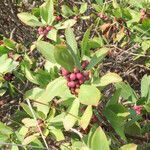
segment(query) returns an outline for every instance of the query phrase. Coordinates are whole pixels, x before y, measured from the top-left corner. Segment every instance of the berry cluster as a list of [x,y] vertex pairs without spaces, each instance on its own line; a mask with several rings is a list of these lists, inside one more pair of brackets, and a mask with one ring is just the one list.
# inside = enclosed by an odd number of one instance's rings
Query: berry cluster
[[139,106],[135,105],[134,107],[133,105],[133,108],[138,116],[139,115],[140,115],[143,107],[140,105]]
[[39,27],[38,29],[38,33],[39,35],[43,35],[46,36],[50,30],[51,31],[54,27],[52,26],[48,26],[46,27]]
[[86,59],[85,61],[82,61],[82,67],[83,71],[82,72],[78,69],[75,67],[73,70],[73,72],[70,72],[64,68],[61,68],[61,75],[65,77],[67,81],[67,85],[69,88],[72,94],[77,95],[78,95],[78,91],[80,87],[85,81],[89,80],[89,71],[85,71],[85,69],[89,63]]
[[102,20],[107,21],[109,19],[108,16],[102,13],[99,13],[98,15]]

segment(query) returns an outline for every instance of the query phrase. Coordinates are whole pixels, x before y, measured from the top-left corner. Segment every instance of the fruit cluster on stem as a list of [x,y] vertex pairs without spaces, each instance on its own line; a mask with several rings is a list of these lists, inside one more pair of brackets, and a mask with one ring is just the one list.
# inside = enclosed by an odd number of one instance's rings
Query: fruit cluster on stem
[[39,27],[38,29],[38,33],[39,35],[43,35],[46,36],[50,30],[51,31],[54,27],[52,26],[48,26],[46,27]]
[[69,88],[72,94],[76,95],[77,97],[79,89],[82,84],[86,81],[90,79],[89,75],[89,71],[87,71],[85,70],[87,66],[90,63],[86,60],[81,62],[83,71],[82,69],[82,71],[81,71],[77,68],[75,67],[72,72],[70,72],[64,68],[61,68],[61,74],[67,81],[67,85]]

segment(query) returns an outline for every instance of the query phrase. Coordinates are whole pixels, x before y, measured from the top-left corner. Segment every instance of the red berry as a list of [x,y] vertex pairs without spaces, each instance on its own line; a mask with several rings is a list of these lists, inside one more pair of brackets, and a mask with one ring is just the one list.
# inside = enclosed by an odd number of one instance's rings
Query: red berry
[[79,88],[80,86],[80,84],[76,84],[76,88]]
[[85,60],[83,61],[82,62],[82,68],[85,69],[89,63],[89,61]]
[[0,45],[4,44],[4,43],[1,39],[0,41]]
[[81,73],[77,73],[76,75],[77,79],[82,80],[83,79],[83,75]]
[[79,70],[76,66],[73,71],[75,72],[73,73],[78,73],[79,71]]
[[77,79],[76,78],[76,74],[75,73],[71,73],[70,75],[70,79],[73,80]]
[[9,73],[7,73],[4,75],[4,79],[7,81],[12,81],[13,77],[13,74]]
[[55,20],[57,21],[61,21],[62,19],[62,17],[60,16],[56,16]]
[[68,72],[64,67],[63,69],[62,67],[61,72],[63,76],[67,76],[69,74],[69,70]]
[[75,87],[75,82],[73,81],[69,81],[71,82],[68,82],[67,86],[68,84],[68,87],[73,88]]
[[84,81],[83,80],[79,80],[79,83],[80,85],[84,83]]
[[43,32],[43,28],[41,27],[39,27],[38,30],[38,32]]
[[48,31],[45,29],[43,32],[44,35],[47,35]]
[[46,26],[46,30],[49,31],[53,29],[53,27],[52,26],[48,26],[47,28]]
[[89,77],[89,72],[85,71],[83,73],[84,77]]

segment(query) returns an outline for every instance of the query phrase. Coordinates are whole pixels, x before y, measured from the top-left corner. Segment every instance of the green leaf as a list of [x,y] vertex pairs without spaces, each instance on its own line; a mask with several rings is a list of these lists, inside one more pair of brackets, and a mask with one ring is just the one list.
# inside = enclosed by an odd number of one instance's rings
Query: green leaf
[[9,135],[13,133],[13,130],[8,126],[1,122],[0,123],[0,135],[3,134],[8,136]]
[[79,13],[82,14],[86,12],[87,8],[87,3],[82,3],[81,7],[80,8]]
[[72,27],[77,21],[74,19],[69,19],[67,20],[61,24],[59,24],[61,25],[57,27],[56,25],[56,29],[66,29]]
[[50,129],[50,133],[51,133],[55,136],[56,140],[57,141],[61,141],[65,139],[65,138],[61,129],[56,129],[58,128],[51,127]]
[[39,84],[33,72],[31,72],[29,68],[27,67],[29,66],[25,66],[24,70],[25,74],[25,77],[31,82],[38,85]]
[[25,118],[22,120],[22,122],[27,128],[32,127],[36,127],[37,125],[36,120],[35,119]]
[[74,33],[73,34],[73,29],[71,28],[67,28],[65,31],[66,40],[68,45],[69,45],[76,55],[78,54],[78,48],[77,44]]
[[124,131],[124,127],[123,122],[124,124],[125,118],[123,117],[117,116],[117,114],[107,107],[106,107],[104,111],[103,112],[103,113],[112,126],[116,132],[122,139],[126,141],[126,139]]
[[89,56],[90,55],[90,51],[88,50],[90,50],[88,46],[90,34],[91,28],[87,29],[87,30],[84,35],[81,43],[81,49],[82,57],[85,55]]
[[68,71],[72,71],[75,65],[74,62],[72,55],[68,52],[67,47],[62,45],[57,45],[56,47],[55,45],[55,50],[54,55],[55,59],[57,62],[59,64],[63,67],[67,69]]
[[106,74],[100,78],[100,86],[106,86],[112,83],[115,83],[123,81],[122,80],[122,79],[118,74],[109,72],[109,73]]
[[89,85],[83,85],[85,84],[81,85],[80,89],[79,90],[79,96],[78,96],[81,103],[87,105],[92,105],[97,106],[99,101],[101,97],[101,93],[100,92],[95,86]]
[[106,56],[109,49],[105,47],[100,49],[94,53],[93,57],[92,57],[90,62],[86,69],[86,70],[90,70],[91,69],[96,65]]
[[98,3],[96,4],[102,5],[103,4],[103,0],[94,0]]
[[144,53],[145,55],[146,51],[148,52],[149,47],[150,49],[150,40],[145,40],[141,43],[143,44],[141,45]]
[[141,129],[140,125],[136,122],[135,121],[132,125],[128,126],[125,125],[125,132],[126,134],[134,136],[141,135]]
[[143,105],[147,112],[150,113],[150,102],[146,103],[145,105]]
[[47,42],[42,41],[39,41],[35,42],[35,44],[37,48],[47,60],[53,63],[55,63],[56,62],[54,56],[54,49],[55,47],[51,44]]
[[130,87],[130,85],[123,82],[119,82],[121,83],[116,83],[115,85],[117,89],[121,89],[121,97],[122,97],[127,100],[129,101],[136,102],[137,101],[137,97],[134,90]]
[[38,18],[31,14],[29,13],[24,12],[17,14],[18,18],[24,23],[27,25],[35,27],[37,26],[41,26],[44,25],[40,22],[39,22]]
[[24,99],[37,100],[41,95],[44,91],[44,89],[41,89],[37,87],[35,88],[34,88],[30,90],[27,91],[24,96]]
[[24,111],[32,117],[33,117],[32,113],[28,105],[24,103],[20,103],[20,105],[24,110]]
[[105,134],[101,127],[99,126],[96,130],[92,137],[91,145],[91,149],[94,150],[98,150],[96,149],[103,150],[109,150],[110,148],[109,147],[109,143]]
[[78,115],[79,107],[80,104],[78,99],[75,99],[72,104],[69,108],[67,112],[69,113],[65,116],[65,117],[63,121],[64,128],[68,131],[69,130],[73,127],[78,119]]
[[48,32],[47,38],[56,42],[57,40],[57,30],[56,29],[52,29],[52,30]]
[[120,96],[121,94],[121,90],[119,89],[117,89],[114,94],[107,103],[106,106],[111,106],[109,105],[117,104]]
[[67,86],[67,82],[63,77],[59,77],[48,84],[45,90],[41,95],[41,96],[38,97],[37,101],[42,102],[42,103],[45,102],[49,102],[56,96],[60,96],[61,98],[67,100],[65,99],[72,98],[73,96],[70,92],[68,87]]
[[118,8],[119,6],[117,2],[117,0],[113,0],[113,6],[114,8]]
[[63,17],[64,16],[65,17],[69,17],[75,14],[74,13],[67,5],[62,5],[61,9]]
[[15,43],[15,42],[9,39],[5,38],[3,38],[4,45],[8,48],[11,49],[15,49],[16,44]]
[[150,76],[144,75],[141,81],[141,97],[147,97],[150,90]]
[[7,72],[11,72],[17,67],[19,63],[14,61],[6,56],[8,55],[6,54],[5,54],[1,56],[0,59],[0,74],[7,73]]
[[53,22],[55,18],[53,14],[54,12],[53,0],[48,0],[40,6],[40,14],[43,20],[49,25],[51,25]]
[[[9,138],[9,136],[4,134],[1,134],[1,131],[0,134],[0,142],[4,142],[8,140]],[[1,149],[1,144],[0,147]]]
[[22,141],[22,145],[27,145],[35,140],[36,140],[39,135],[39,133],[35,133],[35,134],[28,136]]
[[93,112],[92,111],[92,106],[89,105],[86,109],[80,120],[80,126],[85,130],[88,126],[90,122]]
[[121,146],[119,150],[137,150],[137,145],[133,143],[124,145],[122,147]]

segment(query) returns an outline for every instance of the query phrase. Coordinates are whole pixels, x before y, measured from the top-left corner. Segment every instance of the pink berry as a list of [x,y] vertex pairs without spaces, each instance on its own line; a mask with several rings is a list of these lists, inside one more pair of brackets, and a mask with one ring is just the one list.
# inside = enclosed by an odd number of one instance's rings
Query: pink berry
[[44,35],[47,35],[48,31],[45,29],[43,32]]
[[84,83],[84,81],[83,80],[79,80],[79,83],[80,85]]
[[73,71],[75,72],[73,73],[78,73],[79,71],[79,70],[76,66]]
[[75,87],[75,82],[73,81],[69,81],[71,82],[68,82],[67,86],[68,84],[68,87],[73,88]]
[[76,84],[76,88],[79,88],[80,86],[80,84]]
[[38,32],[43,32],[43,28],[41,27],[39,27],[38,30]]
[[70,79],[73,80],[77,79],[76,78],[76,74],[75,73],[71,73],[70,75]]
[[133,106],[134,111],[135,109],[136,114],[140,115],[142,110],[142,106],[135,106],[137,105]]
[[55,20],[57,21],[61,21],[62,19],[62,17],[60,16],[56,16]]
[[83,79],[83,75],[81,73],[77,73],[76,75],[77,79],[82,80]]
[[85,60],[83,61],[82,62],[82,68],[85,69],[89,63],[89,61]]
[[89,72],[85,71],[83,73],[84,77],[89,77]]
[[64,67],[63,69],[62,67],[61,72],[63,76],[67,76],[69,74],[69,70],[68,72]]
[[46,30],[49,31],[53,29],[53,27],[52,26],[48,26],[47,28],[46,26]]

